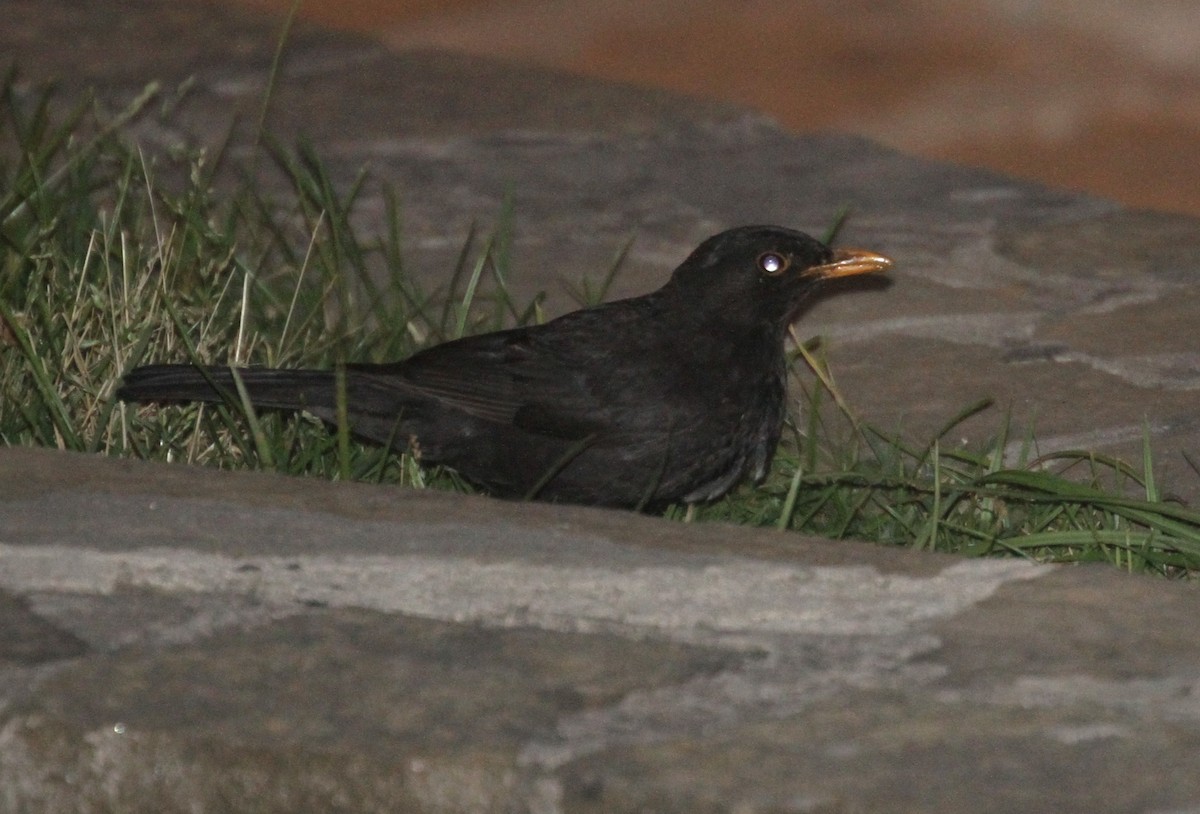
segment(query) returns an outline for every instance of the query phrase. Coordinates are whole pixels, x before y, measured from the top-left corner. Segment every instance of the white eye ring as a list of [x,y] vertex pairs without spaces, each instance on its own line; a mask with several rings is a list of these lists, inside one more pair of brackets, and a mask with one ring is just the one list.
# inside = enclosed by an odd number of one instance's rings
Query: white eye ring
[[789,258],[776,252],[768,251],[760,255],[758,259],[758,264],[761,270],[768,275],[772,276],[776,276],[786,271],[790,264]]

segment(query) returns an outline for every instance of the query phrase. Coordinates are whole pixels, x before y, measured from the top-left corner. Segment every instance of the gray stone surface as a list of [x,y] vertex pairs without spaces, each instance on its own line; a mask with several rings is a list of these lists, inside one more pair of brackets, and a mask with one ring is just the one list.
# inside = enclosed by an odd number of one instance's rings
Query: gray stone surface
[[1194,587],[1125,576],[1109,569],[1037,566],[1018,561],[973,561],[715,525],[691,526],[618,512],[500,503],[485,499],[125,462],[43,451],[0,450],[0,745],[0,810],[9,811],[1080,811],[1183,811],[1199,805],[1200,646],[1190,634],[1200,601]]
[[[0,450],[0,811],[1081,811],[1200,811],[1200,649],[1192,632],[1200,601],[1193,586],[1132,578],[1101,568],[1047,568],[1014,561],[968,561],[714,525],[690,526],[624,514],[112,461],[42,451]],[[892,254],[900,264],[890,286],[821,301],[800,324],[801,333],[828,335],[835,374],[848,399],[868,418],[920,436],[983,395],[1039,428],[1042,449],[1083,445],[1137,457],[1143,423],[1150,427],[1167,488],[1194,500],[1200,489],[1179,451],[1200,452],[1200,341],[1195,333],[1200,224],[971,170],[914,160],[851,137],[792,135],[737,109],[444,54],[394,54],[363,40],[301,28],[289,48],[285,76],[272,100],[270,128],[287,142],[306,133],[342,183],[367,163],[375,174],[359,213],[366,228],[378,228],[384,181],[402,192],[410,264],[430,280],[442,280],[472,221],[493,222],[509,189],[516,200],[515,281],[526,293],[603,269],[630,233],[637,236],[618,294],[651,289],[700,237],[734,223],[771,220],[820,232],[843,203],[854,207],[842,240]],[[233,128],[232,155],[247,158],[278,24],[199,4],[8,0],[0,33],[0,52],[18,61],[29,84],[60,75],[66,97],[94,83],[112,107],[154,79],[191,88],[167,118],[145,117],[129,132],[149,149],[218,142]],[[965,437],[987,436],[1000,423],[994,414],[962,428]]]

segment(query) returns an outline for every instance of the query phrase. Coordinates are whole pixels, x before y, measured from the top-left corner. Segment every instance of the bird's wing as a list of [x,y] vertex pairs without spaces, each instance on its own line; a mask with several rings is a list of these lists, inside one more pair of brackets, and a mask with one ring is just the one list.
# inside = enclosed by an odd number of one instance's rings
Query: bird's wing
[[357,392],[374,391],[381,397],[399,404],[414,397],[435,400],[441,407],[456,410],[490,422],[512,425],[539,434],[571,439],[586,437],[599,429],[590,413],[586,373],[554,351],[553,343],[540,342],[536,329],[516,329],[445,342],[398,363],[389,365],[365,365],[352,367]]

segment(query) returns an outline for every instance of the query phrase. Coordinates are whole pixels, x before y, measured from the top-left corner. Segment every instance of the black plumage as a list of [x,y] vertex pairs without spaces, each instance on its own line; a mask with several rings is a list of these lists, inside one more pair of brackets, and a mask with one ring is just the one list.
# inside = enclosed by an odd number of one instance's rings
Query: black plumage
[[[804,233],[772,226],[743,226],[716,235],[703,242],[656,292],[569,313],[549,322],[450,341],[391,364],[346,366],[348,421],[355,435],[376,443],[419,447],[422,462],[448,465],[493,495],[627,507],[714,500],[747,476],[760,480],[770,464],[785,417],[785,335],[800,306],[823,279],[886,270],[891,261],[870,252],[831,249]],[[228,368],[153,364],[130,371],[117,395],[127,401],[223,401],[237,392]],[[335,374],[330,370],[239,369],[252,403],[259,408],[304,410],[330,423],[335,421]]]

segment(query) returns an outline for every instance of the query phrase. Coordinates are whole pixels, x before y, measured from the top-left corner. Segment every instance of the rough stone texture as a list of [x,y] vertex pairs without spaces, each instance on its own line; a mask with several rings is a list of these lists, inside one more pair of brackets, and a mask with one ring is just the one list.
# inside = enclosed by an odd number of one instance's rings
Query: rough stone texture
[[[1041,568],[1014,561],[970,561],[712,525],[695,527],[622,514],[120,462],[9,449],[0,452],[0,811],[1030,811],[1188,811],[1200,808],[1196,589],[1090,568]],[[973,170],[914,160],[851,137],[790,137],[763,119],[733,109],[443,54],[392,55],[372,43],[304,28],[292,43],[269,123],[285,141],[306,133],[342,183],[364,165],[402,191],[410,262],[423,276],[441,281],[472,220],[491,223],[511,188],[518,220],[514,259],[523,291],[557,287],[558,276],[599,275],[629,233],[638,235],[619,293],[649,290],[699,239],[724,226],[765,219],[821,231],[843,203],[854,206],[842,240],[892,254],[900,263],[891,285],[824,300],[807,315],[800,332],[830,337],[832,366],[846,396],[868,419],[921,436],[981,395],[1011,406],[1017,426],[1036,420],[1042,449],[1081,445],[1133,455],[1147,424],[1159,454],[1160,480],[1185,497],[1200,491],[1178,451],[1200,452],[1200,351],[1194,325],[1200,226],[1188,219],[1150,214]],[[94,82],[113,106],[157,77],[170,89],[193,76],[193,87],[169,118],[148,117],[129,132],[149,148],[216,143],[235,125],[232,153],[245,158],[278,25],[199,5],[9,0],[0,42],[31,83],[60,74],[67,96]],[[383,212],[378,185],[370,187],[359,214],[369,229]],[[988,435],[1000,422],[995,414],[964,427],[964,435]]]
[[715,525],[689,526],[618,512],[500,503],[484,499],[116,461],[43,451],[0,450],[0,758],[0,810],[9,811],[1003,811],[1182,811],[1200,803],[1195,756],[1200,745],[1200,647],[1188,633],[1200,603],[1194,587],[1125,576],[1109,569],[1036,566],[1017,561],[973,561]]

